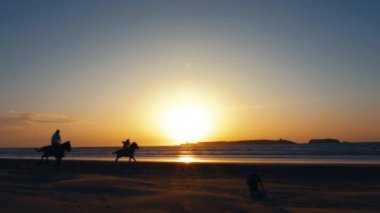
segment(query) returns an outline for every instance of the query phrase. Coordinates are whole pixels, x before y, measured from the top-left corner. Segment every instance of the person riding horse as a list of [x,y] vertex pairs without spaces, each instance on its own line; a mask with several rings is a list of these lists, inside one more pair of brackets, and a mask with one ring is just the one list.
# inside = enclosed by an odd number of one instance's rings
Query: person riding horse
[[139,149],[139,147],[136,142],[130,143],[130,141],[128,138],[127,140],[122,142],[123,144],[123,148],[116,151],[111,154],[116,154],[116,157],[115,162],[117,162],[120,157],[129,157],[129,162],[133,159],[136,163],[136,159],[134,157],[134,153],[136,149]]
[[38,152],[43,152],[43,153],[41,157],[41,161],[44,159],[42,158],[46,158],[47,162],[50,156],[54,156],[55,157],[57,161],[57,165],[59,165],[60,162],[65,155],[64,156],[65,151],[71,151],[71,146],[70,141],[66,141],[66,142],[61,144],[60,130],[59,129],[55,131],[51,138],[51,145],[49,146],[45,146],[41,148],[33,148]]

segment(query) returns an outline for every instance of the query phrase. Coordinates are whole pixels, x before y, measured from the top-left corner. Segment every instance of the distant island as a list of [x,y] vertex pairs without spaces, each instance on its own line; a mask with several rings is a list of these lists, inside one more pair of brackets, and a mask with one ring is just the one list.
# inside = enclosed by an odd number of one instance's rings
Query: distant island
[[337,144],[342,143],[338,140],[336,139],[332,139],[328,138],[326,139],[311,139],[309,142],[309,144]]
[[376,141],[372,141],[368,142],[365,141],[361,142],[350,142],[346,141],[342,142],[341,141],[337,139],[326,138],[324,139],[310,139],[308,143],[299,143],[289,140],[282,139],[276,140],[265,139],[247,140],[225,141],[217,141],[203,142],[189,143],[179,145],[181,146],[225,146],[238,145],[236,146],[243,145],[266,145],[270,144],[271,145],[292,144],[351,144],[364,143],[375,144],[380,143],[380,142]]

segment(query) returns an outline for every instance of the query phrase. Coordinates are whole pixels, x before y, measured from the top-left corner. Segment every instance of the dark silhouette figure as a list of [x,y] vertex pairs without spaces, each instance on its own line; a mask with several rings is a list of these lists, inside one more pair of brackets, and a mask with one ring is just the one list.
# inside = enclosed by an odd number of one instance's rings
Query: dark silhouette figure
[[130,144],[130,140],[128,138],[126,141],[122,141],[123,146],[123,150],[124,148],[125,150],[129,148]]
[[128,147],[126,148],[123,147],[123,148],[112,153],[112,154],[116,154],[116,157],[115,162],[117,162],[119,158],[124,157],[129,157],[129,162],[127,163],[130,163],[132,158],[135,162],[137,162],[135,158],[134,157],[134,153],[136,149],[139,149],[138,143],[134,142]]
[[41,157],[41,163],[43,160],[43,158],[46,158],[46,162],[48,162],[50,156],[54,156],[56,158],[56,162],[59,167],[60,162],[64,156],[64,153],[66,150],[70,152],[71,150],[71,146],[70,141],[67,141],[62,144],[55,145],[55,147],[51,146],[46,146],[39,149],[37,148],[34,149],[39,152],[43,152],[43,154]]
[[260,176],[257,172],[253,171],[252,171],[250,175],[247,176],[247,184],[249,188],[251,197],[265,197],[266,195],[266,193]]
[[60,130],[58,130],[60,129],[56,130],[54,134],[52,135],[51,140],[51,145],[54,150],[57,149],[58,149],[58,148],[61,143]]

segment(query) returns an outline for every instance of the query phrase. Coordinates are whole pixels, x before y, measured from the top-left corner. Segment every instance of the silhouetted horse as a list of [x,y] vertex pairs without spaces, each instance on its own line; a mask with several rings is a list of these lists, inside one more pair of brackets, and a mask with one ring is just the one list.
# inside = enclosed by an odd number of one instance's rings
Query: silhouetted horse
[[71,146],[70,141],[66,141],[60,145],[55,149],[51,146],[45,146],[39,149],[37,148],[34,149],[39,152],[43,152],[43,155],[41,156],[41,160],[42,162],[45,157],[47,162],[48,161],[50,156],[54,156],[56,159],[57,165],[61,164],[60,163],[60,162],[64,156],[64,153],[66,150],[70,152],[71,150]]
[[116,157],[115,162],[117,162],[119,158],[124,157],[129,157],[129,162],[127,163],[130,163],[132,158],[136,163],[136,159],[134,157],[134,153],[136,149],[139,149],[139,147],[136,142],[133,142],[129,147],[125,149],[121,149],[112,153],[112,154],[116,154]]

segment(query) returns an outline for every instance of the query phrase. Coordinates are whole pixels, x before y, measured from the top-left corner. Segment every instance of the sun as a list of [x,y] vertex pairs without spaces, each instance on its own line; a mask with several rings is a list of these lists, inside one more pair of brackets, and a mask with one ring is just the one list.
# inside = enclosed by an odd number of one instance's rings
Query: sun
[[168,134],[175,139],[178,143],[191,142],[196,142],[202,139],[210,130],[211,123],[211,119],[209,111],[202,107],[198,105],[187,104],[185,105],[178,105],[167,111],[165,118],[165,127]]

